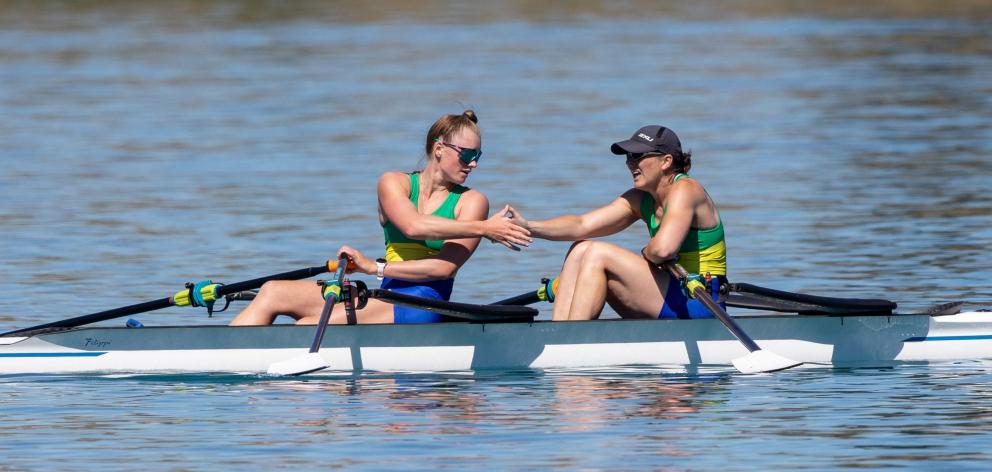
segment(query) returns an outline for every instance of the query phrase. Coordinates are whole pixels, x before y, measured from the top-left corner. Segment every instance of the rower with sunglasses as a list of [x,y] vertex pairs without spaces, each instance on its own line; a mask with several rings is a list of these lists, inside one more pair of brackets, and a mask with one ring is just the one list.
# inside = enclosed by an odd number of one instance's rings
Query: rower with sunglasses
[[[687,175],[691,166],[691,154],[682,150],[680,140],[672,130],[658,125],[641,127],[630,139],[614,143],[611,147],[612,153],[626,156],[626,164],[632,175],[633,186],[611,203],[582,215],[561,216],[541,221],[527,221],[520,212],[511,207],[515,222],[528,229],[534,237],[562,241],[575,241],[565,258],[554,299],[553,320],[585,320],[598,318],[606,302],[624,318],[692,318],[713,317],[702,303],[688,297],[679,280],[674,280],[660,264],[677,258],[679,264],[704,283],[714,300],[718,300],[720,285],[726,282],[727,266],[723,223],[715,204],[701,184]],[[586,240],[618,233],[638,220],[646,222],[650,239],[639,254],[607,242]]]
[[[531,242],[529,231],[513,223],[506,216],[508,205],[488,219],[489,203],[485,194],[462,185],[478,166],[481,155],[481,135],[474,111],[468,110],[459,115],[444,115],[433,124],[427,133],[425,149],[426,165],[422,170],[409,173],[387,172],[380,177],[377,188],[379,221],[385,236],[385,256],[374,261],[349,245],[342,246],[334,259],[346,258],[350,261],[348,271],[376,275],[382,282],[381,287],[416,296],[446,300],[450,298],[455,274],[474,252],[483,236],[514,250]],[[280,313],[290,316],[299,324],[317,324],[324,301],[319,288],[311,281],[272,281],[264,284],[255,299],[230,324],[235,325],[271,324]],[[428,311],[393,305],[370,298],[367,305],[356,312],[356,320],[347,319],[343,303],[335,305],[330,319],[330,323],[427,323],[441,321],[441,316]]]

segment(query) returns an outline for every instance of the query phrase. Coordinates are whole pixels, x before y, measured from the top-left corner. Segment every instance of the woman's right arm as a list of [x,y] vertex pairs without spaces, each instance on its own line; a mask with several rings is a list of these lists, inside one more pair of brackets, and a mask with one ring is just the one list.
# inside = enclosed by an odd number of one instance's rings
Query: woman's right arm
[[638,219],[639,215],[634,210],[639,201],[639,196],[637,191],[630,189],[611,203],[581,215],[564,215],[545,220],[533,221],[528,221],[513,206],[509,209],[513,215],[512,221],[522,227],[530,230],[530,234],[534,237],[550,240],[561,241],[574,241],[614,234],[628,227]]
[[386,172],[379,180],[377,191],[382,217],[391,222],[408,238],[422,240],[441,240],[485,237],[512,249],[519,249],[515,246],[528,246],[531,240],[529,231],[513,223],[504,216],[508,207],[496,213],[488,219],[475,221],[454,220],[431,215],[420,214],[409,198],[409,178],[406,174],[395,172]]

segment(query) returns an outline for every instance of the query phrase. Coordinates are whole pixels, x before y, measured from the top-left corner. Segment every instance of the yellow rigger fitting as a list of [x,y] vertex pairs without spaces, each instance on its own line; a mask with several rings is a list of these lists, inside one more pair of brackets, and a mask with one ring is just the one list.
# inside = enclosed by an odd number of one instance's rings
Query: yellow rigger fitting
[[686,283],[686,287],[688,292],[691,297],[695,298],[695,292],[697,288],[701,288],[705,293],[706,289],[704,284],[700,281],[694,278],[689,278]]
[[537,291],[537,295],[539,300],[553,303],[557,293],[557,289],[559,280],[557,277],[548,283],[542,285]]
[[[203,302],[207,303],[211,303],[217,300],[216,289],[221,284],[207,284],[199,288],[199,293]],[[193,305],[190,298],[191,290],[188,288],[175,293],[172,298],[174,306],[189,306]]]
[[325,300],[328,300],[330,296],[334,297],[335,301],[341,301],[341,286],[336,283],[327,283],[323,286],[322,295]]

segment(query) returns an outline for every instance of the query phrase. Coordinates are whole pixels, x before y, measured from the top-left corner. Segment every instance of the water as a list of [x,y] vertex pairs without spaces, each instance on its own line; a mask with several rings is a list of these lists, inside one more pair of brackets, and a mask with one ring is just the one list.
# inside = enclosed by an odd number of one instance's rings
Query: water
[[[767,1],[660,6],[635,0],[617,7],[588,2],[546,5],[502,0],[481,5],[324,2],[23,2],[0,6],[0,327],[19,327],[165,296],[189,280],[235,281],[321,263],[345,242],[375,255],[382,235],[375,221],[374,179],[383,171],[415,168],[427,126],[439,115],[471,107],[479,113],[486,154],[468,184],[485,192],[494,206],[510,201],[530,219],[603,205],[629,186],[629,174],[607,147],[647,122],[673,127],[695,155],[693,171],[720,205],[727,230],[732,280],[824,295],[891,298],[906,312],[951,299],[989,305],[992,198],[984,191],[992,173],[992,11],[985,2],[838,2],[801,4]],[[585,372],[492,372],[293,381],[229,377],[9,377],[0,379],[0,450],[9,469],[57,468],[70,459],[113,470],[139,461],[149,469],[234,468],[246,462],[274,467],[457,468],[489,463],[501,468],[699,468],[980,467],[985,459],[987,365],[964,363],[876,370],[814,370],[766,376],[624,370]],[[518,254],[485,243],[459,274],[454,299],[482,303],[520,293],[557,270],[567,244],[542,241]],[[199,312],[179,309],[139,317],[146,324],[210,322]],[[646,230],[638,226],[608,239],[633,250],[644,245]]]
[[605,371],[494,372],[346,377],[332,380],[283,380],[221,376],[155,376],[107,378],[9,377],[0,382],[6,424],[13,424],[0,434],[5,466],[15,470],[49,468],[52,458],[61,457],[103,469],[128,469],[135,463],[157,471],[188,467],[213,470],[250,466],[263,468],[466,469],[484,464],[496,470],[575,469],[818,469],[906,467],[964,470],[988,467],[992,392],[988,367],[973,362],[935,366],[903,366],[894,369],[810,370],[755,376],[722,373],[666,374],[650,369],[617,369]]

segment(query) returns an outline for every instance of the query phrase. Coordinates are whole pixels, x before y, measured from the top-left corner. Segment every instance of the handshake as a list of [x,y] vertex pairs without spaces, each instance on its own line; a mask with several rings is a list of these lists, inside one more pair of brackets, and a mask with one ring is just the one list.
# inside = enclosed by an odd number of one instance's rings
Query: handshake
[[528,247],[533,241],[531,234],[530,224],[518,211],[507,203],[503,208],[495,213],[488,219],[482,222],[483,236],[493,243],[499,243],[511,250],[520,251],[522,247]]

